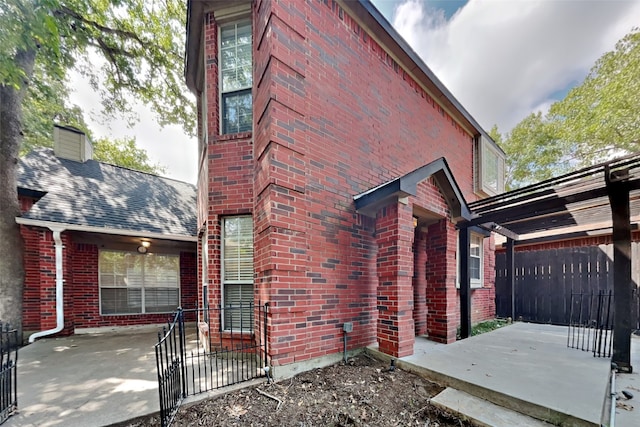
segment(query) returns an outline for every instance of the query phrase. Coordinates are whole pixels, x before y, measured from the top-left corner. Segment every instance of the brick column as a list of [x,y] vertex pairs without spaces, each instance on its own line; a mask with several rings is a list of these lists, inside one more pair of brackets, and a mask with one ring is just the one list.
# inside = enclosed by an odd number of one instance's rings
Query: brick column
[[411,207],[398,203],[383,208],[378,212],[376,220],[376,238],[378,246],[377,263],[377,270],[379,280],[377,294],[379,315],[377,328],[379,348],[382,352],[397,357],[412,355],[415,338],[413,311],[413,290],[412,285],[413,265],[414,261],[412,251],[413,229],[413,220]]
[[458,317],[455,279],[456,275],[456,261],[455,257],[456,247],[456,234],[454,226],[449,220],[443,219],[429,227],[426,247],[428,260],[426,269],[427,291],[427,332],[431,340],[444,343],[450,343],[456,341],[456,331],[458,323]]
[[426,265],[427,261],[426,244],[427,234],[418,228],[415,233],[414,252],[414,267],[413,284],[414,306],[413,315],[415,326],[415,332],[417,336],[427,334],[427,316],[426,293],[427,286],[426,273]]

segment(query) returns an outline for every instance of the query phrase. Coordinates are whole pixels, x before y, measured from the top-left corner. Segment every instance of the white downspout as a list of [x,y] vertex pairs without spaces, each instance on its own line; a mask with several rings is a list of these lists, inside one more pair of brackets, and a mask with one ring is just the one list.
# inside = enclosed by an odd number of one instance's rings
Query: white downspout
[[64,281],[63,274],[63,246],[61,238],[61,232],[64,231],[64,228],[49,227],[53,233],[53,237],[55,245],[55,270],[56,292],[56,316],[57,322],[55,328],[34,333],[29,336],[28,342],[33,343],[38,338],[58,333],[64,328],[64,316],[63,293],[63,285]]

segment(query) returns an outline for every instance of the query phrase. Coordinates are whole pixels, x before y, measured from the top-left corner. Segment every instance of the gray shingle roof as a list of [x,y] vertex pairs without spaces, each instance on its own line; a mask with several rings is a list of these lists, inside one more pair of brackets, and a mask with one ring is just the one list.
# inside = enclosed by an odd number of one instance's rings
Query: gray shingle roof
[[196,187],[190,184],[91,160],[81,163],[56,157],[51,149],[38,149],[21,158],[18,167],[18,189],[46,193],[31,209],[21,216],[26,219],[126,231],[157,233],[179,236],[196,236]]

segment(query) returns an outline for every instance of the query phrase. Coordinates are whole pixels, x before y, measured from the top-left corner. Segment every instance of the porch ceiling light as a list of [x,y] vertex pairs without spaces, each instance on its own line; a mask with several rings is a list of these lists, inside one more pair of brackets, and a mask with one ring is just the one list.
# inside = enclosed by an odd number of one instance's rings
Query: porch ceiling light
[[137,251],[142,254],[148,253],[147,252],[147,251],[151,244],[149,241],[141,241],[141,245],[139,247],[138,245]]

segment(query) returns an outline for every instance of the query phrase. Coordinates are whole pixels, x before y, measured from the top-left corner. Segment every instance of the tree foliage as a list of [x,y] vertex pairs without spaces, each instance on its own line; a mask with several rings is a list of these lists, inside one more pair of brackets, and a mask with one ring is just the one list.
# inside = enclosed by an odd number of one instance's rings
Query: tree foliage
[[[29,0],[5,0],[0,15],[3,24],[0,29],[0,83],[18,88],[29,82],[34,90],[62,90],[62,97],[68,96],[66,73],[73,68],[85,75],[100,98],[106,115],[135,113],[131,106],[131,98],[149,105],[156,114],[160,125],[181,124],[189,135],[194,133],[195,124],[194,106],[183,83],[185,2],[178,0]],[[13,60],[18,51],[33,50],[37,52],[36,71],[30,76]]]
[[[29,88],[23,104],[24,112],[22,153],[26,153],[37,147],[53,147],[53,124],[57,123],[74,127],[83,131],[92,143],[96,160],[148,173],[159,174],[167,172],[163,166],[151,163],[146,150],[137,147],[135,138],[114,139],[104,138],[96,139],[85,121],[82,109],[78,106],[68,103],[69,91],[65,82],[57,80],[48,81],[42,76],[38,76]],[[37,67],[33,73],[40,73]]]
[[[136,146],[136,141],[134,137],[119,139],[100,138],[96,139],[85,121],[82,109],[78,106],[69,103],[68,99],[69,91],[63,81],[47,81],[43,79],[34,79],[35,85],[30,86],[24,101],[23,143],[21,149],[21,153],[26,153],[37,147],[53,147],[53,124],[57,123],[67,126],[71,126],[83,131],[92,143],[93,147],[93,155],[96,160],[148,173],[159,174],[167,172],[163,166],[151,163],[147,151]],[[38,72],[37,68],[34,72]]]
[[640,28],[635,28],[617,43],[614,50],[599,58],[583,82],[571,90],[565,98],[552,104],[547,114],[533,113],[521,121],[507,135],[501,135],[494,126],[493,137],[498,138],[507,155],[507,183],[513,188],[537,182],[577,168],[597,163],[615,156],[640,150],[640,52]]
[[[76,108],[60,102],[68,100],[68,72],[73,68],[88,78],[96,95],[100,97],[106,118],[120,113],[128,118],[135,117],[132,99],[150,106],[160,125],[181,124],[187,134],[194,134],[197,114],[183,81],[185,2],[181,0],[3,0],[0,4],[0,319],[21,326],[23,276],[20,233],[14,219],[19,213],[16,185],[16,165],[25,135],[27,144],[40,144],[47,117],[38,115],[38,111],[46,111],[51,115],[67,115],[59,121],[82,128],[82,116]],[[34,124],[28,130],[23,127],[26,122]]]
[[94,154],[94,158],[99,161],[116,165],[131,169],[154,174],[161,174],[165,172],[165,168],[160,165],[150,163],[146,150],[137,148],[135,138],[130,138],[115,139],[113,140],[104,138],[93,141]]

